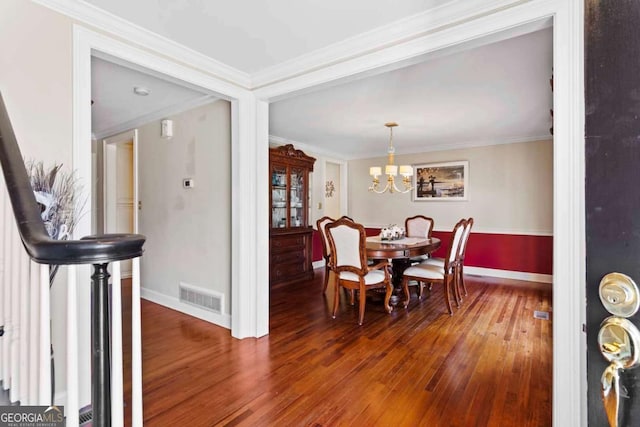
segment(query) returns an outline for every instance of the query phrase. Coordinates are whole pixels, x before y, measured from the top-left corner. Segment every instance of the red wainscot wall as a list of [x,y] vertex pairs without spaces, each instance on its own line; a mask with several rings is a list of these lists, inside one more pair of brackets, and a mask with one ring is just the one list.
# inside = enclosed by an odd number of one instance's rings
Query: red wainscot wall
[[[483,233],[472,231],[467,246],[465,261],[465,266],[479,267],[502,270],[552,275],[553,246],[553,237],[535,235]],[[434,253],[434,257],[444,257],[450,244],[452,232],[448,231],[433,231],[433,236],[442,240],[441,248]],[[322,244],[318,232],[314,230],[313,243],[313,261],[322,261]],[[378,235],[381,230],[377,228],[366,228],[367,236]]]

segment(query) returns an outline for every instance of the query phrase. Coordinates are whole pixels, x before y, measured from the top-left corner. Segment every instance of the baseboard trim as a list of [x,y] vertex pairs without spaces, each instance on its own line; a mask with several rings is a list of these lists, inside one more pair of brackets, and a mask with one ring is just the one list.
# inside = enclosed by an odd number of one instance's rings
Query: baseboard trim
[[325,260],[317,260],[319,261],[315,261],[312,263],[312,267],[315,271],[315,269],[320,268],[325,266]]
[[525,272],[503,270],[479,267],[465,266],[464,269],[465,274],[485,276],[518,280],[531,281],[552,284],[553,282],[553,276],[548,274],[533,273]]
[[188,315],[189,315],[227,329],[231,329],[231,316],[226,314],[219,315],[221,314],[212,313],[184,303],[180,302],[178,298],[165,295],[147,288],[141,288],[141,297],[147,300]]
[[67,407],[67,391],[65,390],[63,391],[59,391],[54,393],[53,401],[56,406],[63,406]]

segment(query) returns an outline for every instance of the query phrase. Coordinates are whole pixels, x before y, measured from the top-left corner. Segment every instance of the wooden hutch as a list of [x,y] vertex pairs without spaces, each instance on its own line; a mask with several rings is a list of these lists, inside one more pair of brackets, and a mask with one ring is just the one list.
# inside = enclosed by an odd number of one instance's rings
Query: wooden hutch
[[289,283],[311,279],[313,275],[312,260],[312,228],[309,224],[309,173],[313,171],[315,159],[296,149],[290,144],[270,149],[270,239],[270,285]]

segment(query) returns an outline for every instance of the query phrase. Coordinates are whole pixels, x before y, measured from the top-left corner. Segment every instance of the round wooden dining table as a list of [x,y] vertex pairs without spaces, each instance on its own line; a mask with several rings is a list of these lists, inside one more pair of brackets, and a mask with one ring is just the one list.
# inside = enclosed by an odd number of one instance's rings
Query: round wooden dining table
[[402,278],[402,272],[411,265],[410,259],[419,256],[433,253],[440,247],[441,243],[440,239],[433,237],[425,239],[415,238],[407,238],[390,242],[380,240],[379,236],[367,237],[366,246],[367,257],[373,259],[384,259],[391,260],[392,266],[392,280],[394,287],[394,296],[391,301],[393,303],[398,302],[397,293],[400,289]]
[[440,239],[434,237],[426,239],[408,238],[390,242],[388,241],[381,241],[378,236],[367,237],[366,245],[367,257],[374,259],[388,259],[397,260],[408,259],[422,255],[429,254],[435,251],[440,247],[441,243]]

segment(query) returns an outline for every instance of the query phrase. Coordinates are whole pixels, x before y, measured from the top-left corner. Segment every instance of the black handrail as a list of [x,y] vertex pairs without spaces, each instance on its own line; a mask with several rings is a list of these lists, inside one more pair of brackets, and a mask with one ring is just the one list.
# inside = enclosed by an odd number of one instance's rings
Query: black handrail
[[78,264],[94,264],[134,258],[141,255],[145,237],[141,235],[127,234],[111,234],[87,237],[80,240],[55,240],[50,238],[46,230],[29,180],[21,153],[2,98],[0,93],[0,161],[4,175],[6,184],[22,241],[29,256],[38,263],[59,265]]
[[51,238],[46,231],[13,129],[1,93],[0,96],[0,161],[15,217],[22,242],[29,256],[37,263],[55,265],[94,264],[94,272],[92,279],[92,393],[93,426],[111,426],[110,411],[110,350],[108,280],[107,266],[109,262],[134,258],[142,255],[145,237],[138,234],[110,234],[84,237],[80,240],[56,240]]

